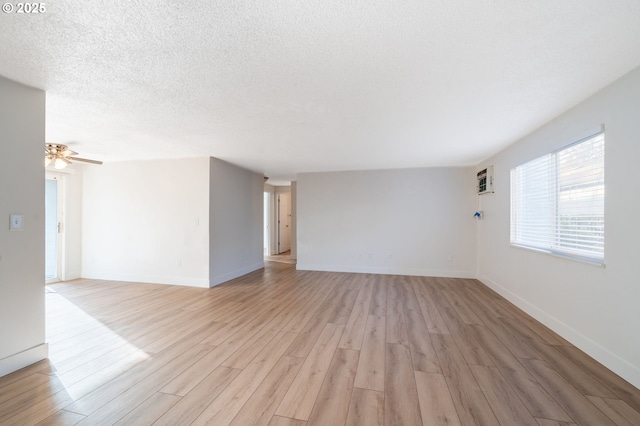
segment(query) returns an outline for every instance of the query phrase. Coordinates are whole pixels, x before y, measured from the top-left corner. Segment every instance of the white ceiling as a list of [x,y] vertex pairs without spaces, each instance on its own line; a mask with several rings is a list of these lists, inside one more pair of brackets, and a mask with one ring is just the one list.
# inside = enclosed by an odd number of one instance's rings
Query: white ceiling
[[293,179],[297,172],[436,166],[473,165],[528,133],[640,64],[640,0],[357,0],[345,2],[321,0],[241,1],[130,1],[46,1],[47,11],[40,15],[0,14],[0,75],[47,91],[47,142],[72,143],[72,148],[87,157],[113,161],[202,156],[217,157],[279,179]]

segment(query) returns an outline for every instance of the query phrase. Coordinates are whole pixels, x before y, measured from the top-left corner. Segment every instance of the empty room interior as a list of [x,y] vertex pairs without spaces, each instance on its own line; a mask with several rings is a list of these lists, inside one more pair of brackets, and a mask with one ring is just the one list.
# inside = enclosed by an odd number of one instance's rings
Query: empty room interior
[[640,191],[640,2],[635,0],[517,1],[215,2],[87,2],[63,0],[48,3],[4,2],[0,16],[0,344],[0,425],[534,425],[640,425]]

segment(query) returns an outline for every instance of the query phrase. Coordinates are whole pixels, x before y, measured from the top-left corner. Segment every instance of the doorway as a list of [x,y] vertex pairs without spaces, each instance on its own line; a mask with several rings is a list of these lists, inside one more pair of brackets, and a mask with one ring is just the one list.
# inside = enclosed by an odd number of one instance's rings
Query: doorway
[[282,254],[290,251],[291,247],[291,198],[290,193],[279,193],[277,196],[277,216],[278,226],[277,249],[277,254]]
[[291,258],[291,249],[294,242],[295,234],[293,230],[293,221],[292,202],[295,198],[291,193],[290,185],[281,185],[275,186],[267,184],[264,190],[264,260],[285,263],[295,264],[297,260]]
[[64,213],[62,208],[63,204],[63,177],[55,175],[47,175],[45,181],[45,282],[49,283],[61,281],[64,275],[63,266],[63,219]]

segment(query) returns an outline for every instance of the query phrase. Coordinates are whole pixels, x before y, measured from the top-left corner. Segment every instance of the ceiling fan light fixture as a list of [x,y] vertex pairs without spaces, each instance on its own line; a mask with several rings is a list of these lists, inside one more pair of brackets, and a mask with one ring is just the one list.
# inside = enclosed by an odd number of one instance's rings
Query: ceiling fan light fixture
[[67,145],[47,143],[45,146],[45,167],[46,167],[53,163],[54,169],[64,169],[68,164],[72,164],[71,160],[88,163],[102,165],[102,161],[86,159],[84,158],[74,157],[79,153],[68,149]]
[[55,159],[54,164],[54,168],[57,169],[64,169],[67,165],[68,161],[65,161],[63,158],[59,157]]

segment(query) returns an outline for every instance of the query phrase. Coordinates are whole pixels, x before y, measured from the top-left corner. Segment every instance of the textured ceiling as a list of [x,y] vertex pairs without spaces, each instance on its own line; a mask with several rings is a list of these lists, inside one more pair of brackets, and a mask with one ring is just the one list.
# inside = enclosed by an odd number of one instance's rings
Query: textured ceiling
[[47,91],[47,141],[68,144],[83,156],[110,161],[202,156],[214,156],[276,178],[291,179],[299,172],[475,164],[528,133],[640,64],[640,0],[455,0],[253,1],[60,1],[46,2],[47,11],[39,15],[0,14],[0,75]]

